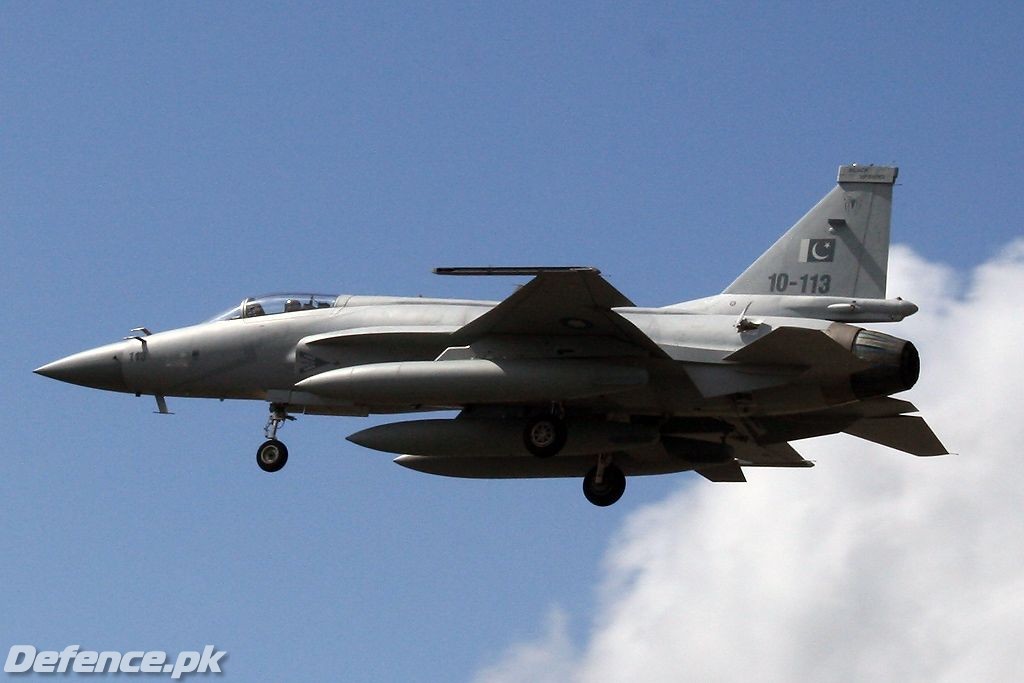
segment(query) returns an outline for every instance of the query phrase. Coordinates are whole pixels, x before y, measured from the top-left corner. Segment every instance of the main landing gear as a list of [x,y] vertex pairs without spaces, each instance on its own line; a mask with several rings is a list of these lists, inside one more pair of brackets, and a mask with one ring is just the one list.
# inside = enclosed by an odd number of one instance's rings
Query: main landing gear
[[[564,413],[560,405],[554,404],[549,412],[533,416],[527,423],[523,433],[523,442],[527,451],[539,458],[549,458],[560,452],[566,444],[568,434]],[[623,471],[613,463],[611,454],[602,454],[597,456],[597,464],[588,471],[583,480],[583,492],[588,501],[597,506],[605,507],[613,504],[621,498],[625,490],[626,480]]]
[[270,414],[265,430],[268,440],[259,446],[257,453],[257,464],[264,472],[276,472],[283,468],[287,462],[288,456],[288,450],[284,443],[276,439],[277,430],[286,420],[295,420],[293,416],[288,415],[285,404],[270,404]]
[[554,413],[535,416],[529,420],[523,432],[523,439],[526,449],[535,456],[543,458],[551,457],[560,451],[566,443],[567,437],[567,428],[564,419],[559,415]]
[[603,454],[598,456],[597,465],[589,470],[583,481],[583,492],[588,501],[597,506],[605,507],[613,504],[619,500],[625,491],[626,480],[622,471],[612,463],[611,455]]

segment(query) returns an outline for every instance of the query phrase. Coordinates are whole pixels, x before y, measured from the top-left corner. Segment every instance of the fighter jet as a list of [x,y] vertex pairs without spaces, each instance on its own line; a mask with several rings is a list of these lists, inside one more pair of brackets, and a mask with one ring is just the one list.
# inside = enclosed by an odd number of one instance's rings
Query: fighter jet
[[394,462],[425,473],[474,478],[582,477],[584,495],[596,506],[612,505],[623,495],[627,476],[693,471],[716,483],[745,481],[743,467],[812,467],[788,442],[841,432],[922,457],[948,452],[911,403],[890,396],[914,387],[921,367],[913,343],[858,325],[898,321],[918,311],[913,303],[886,295],[892,193],[897,167],[841,165],[836,186],[719,295],[657,308],[638,307],[591,267],[436,268],[440,275],[532,278],[502,302],[303,293],[251,297],[203,324],[156,333],[139,327],[121,341],[66,357],[34,370],[44,376],[89,387],[156,397],[159,412],[168,412],[166,396],[268,401],[266,441],[257,448],[257,465],[266,472],[278,472],[289,459],[277,431],[297,414],[366,415],[458,411],[457,417],[398,421],[358,431],[347,438],[360,446],[398,455]]

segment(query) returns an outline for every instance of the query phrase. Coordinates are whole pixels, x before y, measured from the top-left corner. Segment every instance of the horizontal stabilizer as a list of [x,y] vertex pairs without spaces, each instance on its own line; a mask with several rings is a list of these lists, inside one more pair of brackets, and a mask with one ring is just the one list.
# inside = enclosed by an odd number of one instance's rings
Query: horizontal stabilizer
[[901,415],[893,417],[867,418],[859,420],[842,431],[872,442],[918,456],[932,456],[949,454],[922,417]]
[[819,330],[796,327],[779,327],[728,356],[723,360],[740,363],[770,365],[813,366],[824,366],[843,367],[852,370],[866,368],[870,365],[861,361],[823,332]]
[[709,480],[715,482],[747,482],[740,466],[734,462],[707,467],[702,467],[694,471]]
[[837,413],[847,413],[853,411],[862,418],[873,418],[897,416],[902,414],[919,412],[915,405],[907,401],[890,397],[881,397],[858,402],[850,406],[843,406],[832,410]]

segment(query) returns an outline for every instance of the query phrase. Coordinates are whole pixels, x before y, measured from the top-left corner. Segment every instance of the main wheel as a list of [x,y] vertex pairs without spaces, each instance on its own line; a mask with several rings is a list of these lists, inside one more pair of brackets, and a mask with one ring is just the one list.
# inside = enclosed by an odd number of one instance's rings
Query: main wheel
[[559,452],[565,444],[567,437],[567,430],[564,422],[557,417],[546,415],[533,418],[528,423],[523,434],[524,444],[528,451],[538,457],[550,457]]
[[288,456],[288,451],[285,445],[274,438],[263,443],[257,450],[257,462],[260,468],[266,472],[276,472],[283,468],[287,462]]
[[583,492],[588,501],[597,506],[603,507],[612,505],[619,500],[625,491],[626,481],[625,476],[619,468],[613,465],[608,465],[604,470],[602,483],[598,486],[595,482],[597,470],[596,466],[590,469],[583,480]]

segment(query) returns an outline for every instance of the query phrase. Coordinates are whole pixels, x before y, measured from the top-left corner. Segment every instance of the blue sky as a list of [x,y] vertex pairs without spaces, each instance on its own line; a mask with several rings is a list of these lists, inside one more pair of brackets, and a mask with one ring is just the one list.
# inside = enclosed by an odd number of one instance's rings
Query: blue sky
[[[412,473],[343,439],[371,421],[305,416],[281,432],[293,455],[286,471],[269,478],[253,462],[266,414],[264,404],[172,400],[173,417],[152,416],[152,400],[77,388],[34,376],[31,369],[69,353],[118,339],[138,324],[163,330],[203,320],[253,294],[286,290],[503,298],[513,282],[438,278],[429,272],[436,265],[595,264],[640,305],[663,305],[718,292],[833,185],[837,165],[852,162],[900,165],[892,234],[926,263],[943,265],[937,283],[954,288],[1021,234],[1024,139],[1020,38],[1024,17],[1016,3],[705,4],[521,3],[500,5],[157,3],[0,3],[0,223],[6,255],[0,277],[6,297],[0,418],[7,447],[1,474],[0,651],[18,642],[49,648],[192,650],[209,642],[229,652],[225,678],[232,680],[466,680],[542,629],[553,604],[565,614],[569,639],[582,643],[593,629],[611,545],[648,507],[711,485],[691,475],[633,479],[622,502],[602,511],[585,503],[576,480],[509,482],[460,481]],[[1008,295],[1003,312],[1012,316],[1021,307]]]

